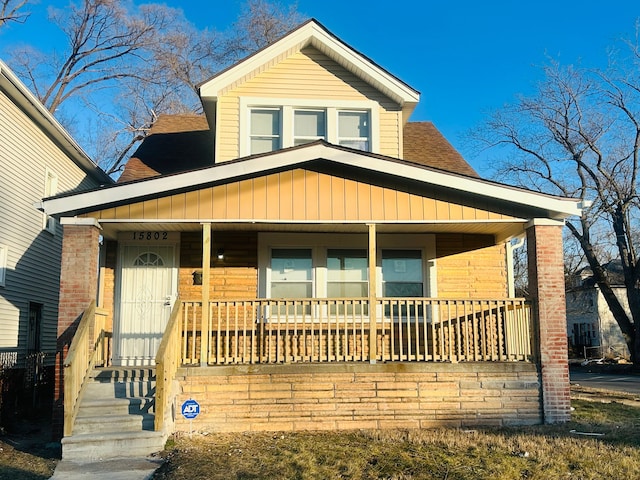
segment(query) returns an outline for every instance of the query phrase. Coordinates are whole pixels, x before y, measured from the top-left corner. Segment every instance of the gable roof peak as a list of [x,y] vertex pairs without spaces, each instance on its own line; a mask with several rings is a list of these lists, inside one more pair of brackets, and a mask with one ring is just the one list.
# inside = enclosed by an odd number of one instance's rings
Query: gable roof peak
[[420,93],[361,53],[341,40],[316,19],[311,18],[289,32],[279,39],[220,72],[197,86],[203,104],[210,102],[216,102],[221,91],[238,79],[254,71],[292,49],[299,50],[308,46],[312,46],[396,102],[403,107],[414,107],[419,100]]

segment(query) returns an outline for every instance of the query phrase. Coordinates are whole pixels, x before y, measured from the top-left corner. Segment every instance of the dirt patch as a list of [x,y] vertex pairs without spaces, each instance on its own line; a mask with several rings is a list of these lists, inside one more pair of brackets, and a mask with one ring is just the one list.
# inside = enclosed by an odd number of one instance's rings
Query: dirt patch
[[51,430],[50,423],[45,419],[36,419],[32,420],[17,420],[0,433],[0,480],[42,480],[50,478],[60,458],[60,442],[51,442]]

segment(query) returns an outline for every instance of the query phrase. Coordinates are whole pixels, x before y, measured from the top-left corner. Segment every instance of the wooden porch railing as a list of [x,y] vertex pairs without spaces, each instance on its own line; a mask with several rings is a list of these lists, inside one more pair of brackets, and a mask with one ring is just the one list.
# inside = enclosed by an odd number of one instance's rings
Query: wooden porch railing
[[175,303],[169,319],[161,342],[156,355],[156,380],[155,413],[154,427],[155,431],[162,431],[165,426],[165,419],[167,412],[171,412],[171,385],[181,361],[180,340],[182,329],[181,315],[183,308],[182,302],[178,299]]
[[83,314],[71,344],[64,362],[64,436],[71,435],[78,409],[82,390],[91,371],[96,364],[105,364],[108,355],[105,344],[105,319],[107,314],[105,310],[97,308],[94,300]]
[[[465,361],[531,361],[531,344],[529,306],[524,299],[472,300],[420,298],[380,298],[375,305],[377,322],[370,322],[368,298],[354,299],[289,299],[285,300],[263,299],[213,301],[209,303],[209,324],[202,326],[202,303],[184,301],[181,319],[181,361],[184,365],[201,363],[201,339],[204,332],[208,347],[206,362],[211,365],[309,362],[314,363],[338,362],[387,361],[425,362],[432,361],[460,362]],[[368,342],[374,336],[375,353]]]

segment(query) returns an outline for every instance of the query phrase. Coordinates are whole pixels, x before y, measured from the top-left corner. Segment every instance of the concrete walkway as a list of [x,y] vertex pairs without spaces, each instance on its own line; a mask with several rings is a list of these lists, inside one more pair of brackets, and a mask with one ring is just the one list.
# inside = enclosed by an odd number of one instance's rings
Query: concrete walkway
[[63,460],[59,462],[50,480],[81,480],[85,479],[98,480],[146,480],[151,478],[156,469],[160,467],[164,461],[159,457],[143,458],[139,459],[131,458],[111,459],[89,463],[74,462],[69,460]]

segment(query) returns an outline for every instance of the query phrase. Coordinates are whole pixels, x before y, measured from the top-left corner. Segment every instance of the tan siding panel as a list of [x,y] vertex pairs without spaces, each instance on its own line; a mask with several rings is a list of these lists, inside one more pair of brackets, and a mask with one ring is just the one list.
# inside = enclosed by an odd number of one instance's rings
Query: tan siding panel
[[319,206],[321,202],[319,186],[319,175],[315,172],[306,172],[306,207],[305,216],[307,220],[318,220],[320,217],[319,210]]
[[337,177],[331,177],[331,191],[332,213],[332,220],[345,220],[345,180],[341,178]]
[[[157,214],[158,218],[163,219],[171,218],[172,206],[171,198],[168,197],[158,199],[157,206]],[[196,193],[197,196],[197,192]]]
[[279,196],[279,178],[277,174],[267,176],[267,219],[278,219],[280,215]]
[[385,188],[383,191],[383,195],[384,219],[390,221],[397,220],[398,215],[397,208],[397,199],[396,192],[397,191]]
[[227,185],[226,197],[227,211],[227,218],[234,219],[240,218],[239,195],[239,186],[238,182],[234,182]]
[[144,214],[143,207],[141,203],[135,203],[130,205],[129,214],[131,218],[144,218]]
[[185,199],[185,214],[186,218],[199,218],[199,196],[198,191],[193,191],[191,192],[187,192],[183,194]]
[[345,180],[345,197],[346,201],[345,208],[345,218],[348,220],[358,220],[358,205],[357,201],[358,195],[358,183],[352,180]]
[[254,203],[253,198],[253,186],[252,181],[242,181],[238,183],[238,191],[239,199],[238,203],[239,213],[239,218],[254,218],[254,211],[253,207]]
[[397,204],[396,206],[399,220],[411,220],[410,196],[407,192],[396,192],[396,200]]
[[173,195],[171,198],[171,213],[169,213],[170,217],[163,217],[161,214],[160,218],[185,218],[186,212],[185,208],[186,204],[184,193],[180,193],[177,195]]
[[222,186],[217,186],[213,188],[213,207],[212,218],[226,218],[226,188],[223,184]]
[[[132,218],[131,216],[130,209],[128,205],[123,205],[125,206],[120,206],[116,207],[115,212],[115,218],[119,219],[123,219]],[[154,218],[156,217],[151,217],[147,215],[145,210],[145,218]]]
[[358,183],[357,193],[358,215],[360,219],[367,218],[372,218],[371,199],[371,186],[363,183]]
[[254,218],[259,219],[263,219],[267,218],[267,203],[266,180],[263,176],[252,180],[253,190],[254,214]]
[[199,192],[199,213],[198,218],[204,219],[208,219],[212,218],[213,209],[212,205],[213,201],[213,188],[205,188]]
[[292,218],[293,208],[292,202],[293,202],[292,180],[293,176],[293,172],[283,172],[279,174],[280,179],[279,186],[280,192],[279,199],[280,197],[279,208],[279,219],[288,219]]
[[371,210],[372,218],[379,219],[384,218],[384,193],[382,188],[377,186],[371,186]]
[[320,213],[320,219],[332,219],[331,189],[331,178],[326,175],[320,175],[319,179]]

